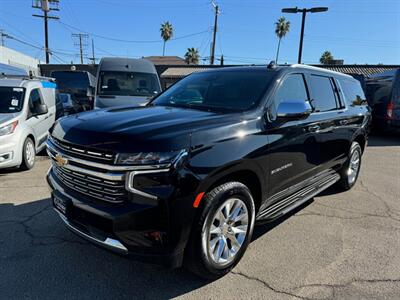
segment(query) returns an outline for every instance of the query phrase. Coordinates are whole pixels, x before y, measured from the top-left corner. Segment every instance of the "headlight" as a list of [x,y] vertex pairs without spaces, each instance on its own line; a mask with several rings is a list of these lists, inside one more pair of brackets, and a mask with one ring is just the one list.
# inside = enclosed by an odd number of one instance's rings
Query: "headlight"
[[15,121],[5,126],[1,127],[0,128],[0,136],[8,135],[9,134],[13,133],[18,124],[18,121]]
[[173,151],[169,152],[152,152],[130,153],[120,153],[117,157],[116,164],[131,165],[144,165],[165,164],[172,163],[174,160],[182,151]]

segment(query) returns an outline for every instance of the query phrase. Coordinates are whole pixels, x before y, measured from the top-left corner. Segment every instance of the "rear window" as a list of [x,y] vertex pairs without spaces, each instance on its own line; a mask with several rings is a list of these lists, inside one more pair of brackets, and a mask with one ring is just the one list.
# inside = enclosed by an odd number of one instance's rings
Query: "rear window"
[[317,75],[312,75],[310,76],[312,91],[312,103],[316,112],[323,112],[335,110],[337,109],[336,98],[333,86],[333,83],[330,77],[321,76]]
[[23,107],[23,103],[25,91],[25,89],[20,87],[0,87],[0,113],[13,113],[21,111]]
[[99,75],[99,82],[98,93],[99,95],[140,96],[152,96],[161,91],[157,79],[157,75],[151,73],[133,72],[102,71]]
[[57,82],[57,84],[60,90],[67,89],[87,89],[90,85],[88,74],[85,72],[60,71],[59,71],[51,72],[51,76],[55,78]]
[[388,103],[391,98],[393,82],[392,80],[381,80],[377,81],[368,81],[367,84],[367,89],[366,91],[368,103],[372,106],[383,103]]
[[340,83],[342,87],[347,103],[348,103],[353,106],[365,105],[367,104],[365,95],[363,91],[359,82],[355,82],[350,80],[340,80]]

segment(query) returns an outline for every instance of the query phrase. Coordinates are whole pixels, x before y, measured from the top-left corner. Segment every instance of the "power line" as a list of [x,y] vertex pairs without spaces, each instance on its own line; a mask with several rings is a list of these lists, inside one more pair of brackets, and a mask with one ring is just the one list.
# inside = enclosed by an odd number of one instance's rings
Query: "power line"
[[[83,33],[89,34],[89,35],[103,39],[112,41],[128,43],[162,43],[162,40],[133,40],[121,39],[107,36],[101,35],[83,30],[80,29],[74,26],[73,26],[61,21],[57,21],[61,24],[65,26]],[[202,34],[209,31],[205,30],[203,31],[189,34],[174,38],[171,39],[171,41],[176,40],[183,39],[194,36]]]

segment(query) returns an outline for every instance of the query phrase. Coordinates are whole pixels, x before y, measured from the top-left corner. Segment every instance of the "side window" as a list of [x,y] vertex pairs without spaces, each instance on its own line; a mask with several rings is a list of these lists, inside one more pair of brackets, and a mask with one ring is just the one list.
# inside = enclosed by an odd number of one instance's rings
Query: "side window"
[[276,107],[282,102],[305,101],[309,101],[307,90],[305,84],[304,78],[302,74],[292,74],[285,78],[283,83],[279,88],[275,95],[275,103]]
[[330,77],[321,76],[317,75],[311,75],[310,78],[312,90],[313,100],[313,105],[316,112],[323,112],[335,110],[337,109],[336,99],[334,90],[333,83]]
[[29,116],[30,116],[34,115],[36,110],[39,105],[43,103],[40,93],[38,89],[32,89],[29,98],[29,112],[30,112]]
[[341,80],[340,82],[343,88],[347,103],[348,103],[353,106],[366,105],[366,98],[360,84],[358,82],[354,82],[349,80]]

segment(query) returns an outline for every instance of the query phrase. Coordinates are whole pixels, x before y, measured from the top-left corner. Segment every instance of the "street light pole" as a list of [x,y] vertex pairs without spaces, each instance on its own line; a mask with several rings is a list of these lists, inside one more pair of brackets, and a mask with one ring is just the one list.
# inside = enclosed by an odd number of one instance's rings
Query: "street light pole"
[[299,10],[296,6],[295,8],[283,8],[282,11],[284,13],[297,13],[301,12],[302,14],[302,22],[301,29],[300,42],[298,56],[298,63],[301,64],[302,56],[303,43],[304,35],[305,24],[306,14],[307,12],[316,13],[321,12],[325,12],[329,9],[326,7],[316,7],[308,9],[304,8]]
[[305,24],[306,12],[308,12],[304,9],[303,8],[302,15],[302,22],[301,29],[300,42],[298,56],[298,64],[301,64],[302,52],[303,46],[304,32]]

